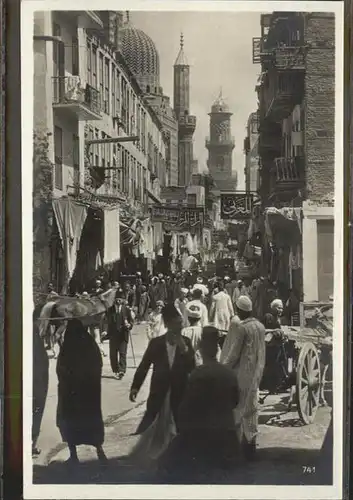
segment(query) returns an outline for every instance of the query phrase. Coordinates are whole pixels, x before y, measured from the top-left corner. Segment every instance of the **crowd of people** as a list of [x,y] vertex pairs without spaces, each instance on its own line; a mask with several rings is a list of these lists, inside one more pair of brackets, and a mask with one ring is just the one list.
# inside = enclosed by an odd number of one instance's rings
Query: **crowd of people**
[[[135,323],[145,324],[148,346],[134,375],[130,390],[130,400],[134,403],[151,367],[152,371],[150,389],[145,414],[136,431],[141,436],[130,457],[157,464],[160,471],[170,475],[177,469],[185,474],[199,467],[232,464],[242,456],[249,460],[255,458],[258,427],[258,392],[265,364],[265,328],[280,328],[284,307],[275,290],[266,293],[267,304],[259,291],[263,282],[256,279],[250,284],[233,277],[213,277],[206,279],[201,272],[193,273],[184,272],[171,276],[157,275],[146,282],[139,273],[132,280],[103,284],[101,278],[97,280],[91,293],[83,292],[84,297],[98,295],[111,286],[116,288],[116,300],[98,327],[86,329],[78,318],[69,320],[57,360],[58,394],[57,422],[63,441],[68,444],[70,455],[69,464],[78,462],[76,447],[82,443],[94,446],[101,461],[107,461],[103,450],[104,430],[101,406],[102,342],[109,340],[109,354],[111,370],[119,381],[126,373],[130,333]],[[36,447],[40,424],[33,425],[33,454],[39,453]],[[50,285],[49,300],[55,299],[55,292]],[[291,313],[286,303],[287,315]],[[34,320],[39,316],[36,310]]]

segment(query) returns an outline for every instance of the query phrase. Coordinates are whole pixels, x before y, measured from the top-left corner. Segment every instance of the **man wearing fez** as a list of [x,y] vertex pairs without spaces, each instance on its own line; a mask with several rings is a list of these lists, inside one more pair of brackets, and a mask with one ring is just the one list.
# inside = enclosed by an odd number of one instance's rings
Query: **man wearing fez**
[[126,372],[127,362],[127,351],[130,332],[133,326],[133,320],[130,308],[125,303],[125,293],[121,290],[117,290],[115,303],[108,312],[108,326],[109,348],[110,360],[111,368],[116,378],[121,379],[123,378]]

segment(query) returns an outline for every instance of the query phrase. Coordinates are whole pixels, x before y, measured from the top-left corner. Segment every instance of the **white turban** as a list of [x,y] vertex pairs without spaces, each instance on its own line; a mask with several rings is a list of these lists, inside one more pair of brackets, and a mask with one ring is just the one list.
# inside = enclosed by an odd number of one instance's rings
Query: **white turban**
[[250,298],[246,296],[241,296],[237,299],[236,303],[236,307],[240,310],[244,311],[245,312],[251,312],[252,310],[252,302]]
[[283,308],[283,303],[280,299],[276,299],[272,301],[270,306],[271,308],[272,309],[278,307]]

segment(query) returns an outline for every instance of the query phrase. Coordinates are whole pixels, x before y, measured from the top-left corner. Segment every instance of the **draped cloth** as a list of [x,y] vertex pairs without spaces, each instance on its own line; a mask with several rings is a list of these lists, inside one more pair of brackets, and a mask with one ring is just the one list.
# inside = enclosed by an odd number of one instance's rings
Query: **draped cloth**
[[55,199],[52,203],[55,216],[60,236],[62,242],[66,268],[67,272],[67,281],[71,278],[75,270],[78,250],[83,228],[87,217],[87,211],[86,207],[79,205],[68,199]]
[[105,210],[104,213],[104,265],[114,263],[120,259],[120,224],[119,209],[113,209],[109,210]]

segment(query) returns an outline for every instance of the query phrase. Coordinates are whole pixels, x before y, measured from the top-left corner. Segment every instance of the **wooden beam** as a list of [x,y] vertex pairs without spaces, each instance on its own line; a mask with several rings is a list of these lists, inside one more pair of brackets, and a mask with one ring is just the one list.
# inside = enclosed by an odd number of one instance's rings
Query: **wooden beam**
[[34,35],[33,38],[33,40],[50,41],[59,43],[63,43],[63,42],[62,38],[57,36],[43,35]]
[[85,145],[90,146],[88,145],[97,144],[107,144],[114,143],[127,142],[131,142],[138,141],[140,137],[136,136],[129,136],[125,137],[109,138],[104,139],[86,140],[85,141]]

